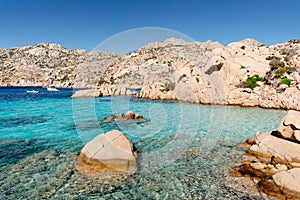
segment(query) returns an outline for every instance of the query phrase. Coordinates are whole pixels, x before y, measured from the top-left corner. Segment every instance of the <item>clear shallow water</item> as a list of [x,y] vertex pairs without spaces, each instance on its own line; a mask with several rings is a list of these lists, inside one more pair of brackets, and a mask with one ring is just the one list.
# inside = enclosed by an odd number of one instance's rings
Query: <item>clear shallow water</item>
[[[94,99],[71,99],[72,90],[64,89],[57,93],[49,92],[42,88],[34,88],[40,90],[39,94],[26,94],[26,88],[0,88],[0,199],[97,199],[101,198],[108,199],[242,199],[261,199],[260,195],[248,181],[245,186],[235,178],[229,175],[229,171],[239,160],[240,156],[243,152],[235,147],[235,145],[254,135],[256,131],[265,132],[275,130],[286,111],[268,110],[257,108],[248,108],[196,105],[182,103],[140,100],[130,97],[109,97]],[[77,172],[74,166],[77,156],[84,144],[100,133],[108,131],[113,129],[118,129],[122,131],[130,138],[140,151],[140,167],[139,172],[129,177],[100,178],[83,176]],[[130,110],[141,114],[151,121],[139,124],[135,123],[125,123],[111,124],[99,123],[98,119],[114,113],[125,112]],[[244,187],[250,187],[248,191]]]

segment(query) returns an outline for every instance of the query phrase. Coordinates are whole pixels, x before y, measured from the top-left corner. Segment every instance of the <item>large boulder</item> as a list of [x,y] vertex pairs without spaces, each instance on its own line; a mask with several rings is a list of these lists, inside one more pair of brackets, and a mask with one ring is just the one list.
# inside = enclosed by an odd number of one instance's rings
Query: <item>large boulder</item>
[[266,193],[277,197],[280,199],[284,199],[295,200],[299,199],[300,193],[300,168],[294,168],[289,170],[280,172],[272,176],[272,179],[262,181],[259,185],[259,188]]
[[86,89],[82,90],[79,90],[75,91],[73,95],[72,94],[72,98],[96,98],[100,96],[100,91],[96,89]]
[[296,143],[273,136],[271,133],[263,133],[265,134],[260,134],[255,137],[255,144],[253,144],[248,152],[248,154],[254,155],[255,156],[265,161],[266,162],[270,162],[274,159],[277,163],[281,163],[286,164],[290,162],[299,162],[300,164],[300,145]]
[[300,195],[300,168],[295,168],[287,171],[283,171],[274,175],[273,176],[273,180],[277,186],[281,189],[283,193],[285,193],[287,197],[290,197],[287,199],[299,199]]
[[79,171],[85,174],[94,174],[94,173],[102,175],[119,174],[131,174],[137,171],[137,166],[138,150],[130,140],[121,132],[117,130],[113,130],[104,134],[100,134],[91,141],[86,144],[82,150],[78,158],[76,165]]
[[279,136],[285,139],[291,140],[295,140],[299,142],[300,142],[300,113],[299,111],[289,110],[287,114],[282,120],[277,130]]

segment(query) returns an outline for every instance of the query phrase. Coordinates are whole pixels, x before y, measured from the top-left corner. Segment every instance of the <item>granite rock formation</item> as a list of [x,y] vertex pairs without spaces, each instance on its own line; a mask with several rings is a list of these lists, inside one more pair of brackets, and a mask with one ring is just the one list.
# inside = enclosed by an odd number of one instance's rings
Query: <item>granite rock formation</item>
[[113,130],[103,134],[99,135],[85,145],[80,154],[77,161],[76,166],[79,171],[85,174],[94,175],[103,175],[101,176],[116,174],[131,174],[137,171],[137,165],[138,151],[136,147],[131,142],[123,133],[117,130]]
[[300,193],[300,146],[299,141],[293,140],[293,134],[290,128],[285,128],[291,125],[293,127],[298,125],[300,121],[298,116],[300,112],[294,111],[289,111],[280,124],[278,130],[271,133],[256,134],[254,138],[246,140],[242,145],[247,147],[247,152],[244,156],[242,164],[236,167],[233,175],[250,177],[254,179],[260,189],[266,193],[281,199],[299,199]]
[[127,114],[121,113],[118,116],[114,114],[112,114],[101,119],[100,120],[100,121],[105,123],[118,122],[138,122],[140,123],[149,121],[150,120],[145,118],[140,114],[132,112],[134,111],[129,111],[125,113]]
[[98,88],[100,96],[123,95],[135,95],[141,98],[172,100],[176,100],[194,103],[251,106],[258,106],[266,108],[274,108],[300,110],[300,82],[300,45],[299,40],[292,40],[285,43],[266,46],[252,39],[247,39],[224,46],[217,42],[187,42],[173,37],[162,42],[156,42],[145,45],[136,51],[123,55],[95,51],[90,53],[83,50],[70,50],[55,44],[40,44],[31,46],[9,49],[0,49],[0,86],[40,86],[47,87],[51,85],[58,87],[91,88]]

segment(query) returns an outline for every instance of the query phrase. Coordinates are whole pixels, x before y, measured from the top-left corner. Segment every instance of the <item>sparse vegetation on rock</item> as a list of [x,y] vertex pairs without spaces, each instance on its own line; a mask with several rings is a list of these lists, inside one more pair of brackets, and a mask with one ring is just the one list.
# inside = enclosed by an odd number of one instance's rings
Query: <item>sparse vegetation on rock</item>
[[248,77],[244,83],[243,83],[246,88],[254,89],[255,87],[260,86],[256,83],[259,81],[263,81],[264,79],[258,75],[256,74],[252,76],[250,76]]
[[[248,106],[259,106],[263,107],[300,109],[300,103],[295,96],[300,95],[298,87],[300,83],[300,43],[295,41],[269,46],[265,46],[261,43],[252,39],[247,39],[237,42],[230,43],[226,47],[216,42],[209,41],[205,42],[194,42],[190,43],[176,38],[171,38],[161,42],[155,42],[146,45],[136,51],[120,56],[110,53],[96,52],[87,52],[83,50],[70,50],[55,44],[42,44],[11,49],[0,49],[0,86],[42,86],[47,87],[51,85],[58,87],[92,88],[98,87],[101,96],[122,95],[135,95],[142,98],[182,100],[195,103],[230,104]],[[251,77],[256,74],[260,77]]]
[[283,78],[281,81],[282,84],[286,84],[286,85],[290,86],[291,82],[291,79],[287,78]]

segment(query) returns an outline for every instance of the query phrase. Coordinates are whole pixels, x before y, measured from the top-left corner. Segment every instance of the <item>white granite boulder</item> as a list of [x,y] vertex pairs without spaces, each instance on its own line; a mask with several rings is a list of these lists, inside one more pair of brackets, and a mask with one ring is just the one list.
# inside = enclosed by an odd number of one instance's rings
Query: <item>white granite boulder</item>
[[85,89],[83,90],[79,90],[75,91],[73,95],[72,94],[72,98],[96,98],[100,96],[100,91],[99,91],[96,89]]
[[294,168],[292,169],[287,171],[283,171],[272,176],[274,182],[279,188],[285,196],[286,199],[299,199],[300,197],[300,168]]
[[255,140],[255,144],[252,145],[249,150],[248,153],[257,157],[267,162],[271,162],[272,159],[279,163],[283,163],[296,162],[300,163],[300,145],[296,143],[273,136],[271,133],[264,133],[257,136],[256,136]]
[[278,128],[277,127],[278,135],[281,137],[285,139],[291,140],[295,140],[299,142],[300,142],[300,113],[299,111],[289,110],[287,114],[282,120]]
[[98,174],[102,175],[121,174],[131,174],[137,171],[137,166],[138,150],[130,140],[121,132],[117,130],[113,130],[103,134],[99,135],[85,145],[80,154],[77,161],[76,166],[79,171],[85,174]]

